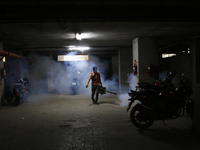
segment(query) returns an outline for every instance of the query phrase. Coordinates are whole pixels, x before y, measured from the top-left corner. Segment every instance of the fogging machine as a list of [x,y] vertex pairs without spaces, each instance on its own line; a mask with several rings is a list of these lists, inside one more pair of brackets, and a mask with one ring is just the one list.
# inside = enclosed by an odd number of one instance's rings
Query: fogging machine
[[106,90],[106,87],[100,86],[99,85],[98,92],[100,94],[106,94],[106,92],[116,95],[117,95],[117,93],[110,91]]

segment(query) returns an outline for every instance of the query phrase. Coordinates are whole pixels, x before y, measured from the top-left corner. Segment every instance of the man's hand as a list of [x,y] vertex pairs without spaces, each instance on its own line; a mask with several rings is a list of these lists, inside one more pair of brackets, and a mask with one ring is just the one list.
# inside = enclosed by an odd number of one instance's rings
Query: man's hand
[[88,85],[86,85],[86,88],[88,88]]

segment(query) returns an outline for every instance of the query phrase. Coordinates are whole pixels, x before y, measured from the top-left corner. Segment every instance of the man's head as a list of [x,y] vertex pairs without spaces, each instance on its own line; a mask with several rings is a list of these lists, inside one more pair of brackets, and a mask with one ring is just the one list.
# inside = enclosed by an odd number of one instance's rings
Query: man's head
[[97,72],[97,67],[95,65],[93,68],[93,72]]

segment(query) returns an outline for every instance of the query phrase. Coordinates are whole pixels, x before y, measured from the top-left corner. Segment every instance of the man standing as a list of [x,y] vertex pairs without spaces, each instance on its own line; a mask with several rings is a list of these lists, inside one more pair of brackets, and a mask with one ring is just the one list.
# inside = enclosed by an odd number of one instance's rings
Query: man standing
[[[91,97],[93,102],[93,104],[98,104],[98,97],[99,93],[98,92],[99,86],[103,86],[102,85],[100,74],[101,73],[97,72],[97,68],[95,65],[93,68],[93,71],[90,75],[86,84],[86,88],[87,88],[90,81],[91,79],[92,81],[92,93]],[[96,92],[96,99],[94,99],[94,96]]]

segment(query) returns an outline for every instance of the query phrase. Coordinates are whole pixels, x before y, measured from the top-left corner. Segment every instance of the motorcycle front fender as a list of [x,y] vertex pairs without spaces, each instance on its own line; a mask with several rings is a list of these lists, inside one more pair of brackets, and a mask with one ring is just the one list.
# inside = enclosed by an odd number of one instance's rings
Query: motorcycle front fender
[[133,93],[128,93],[130,97],[131,96],[131,98],[127,100],[130,101],[128,105],[127,111],[125,112],[128,112],[131,106],[135,101],[136,99],[137,101],[136,96],[130,94],[134,94]]
[[127,111],[125,112],[128,112],[133,102],[131,100],[128,105]]
[[142,102],[136,99],[132,98],[129,99],[130,101],[128,105],[127,111],[125,112],[128,112],[132,105],[132,104],[136,105],[134,107],[137,105],[142,105]]

